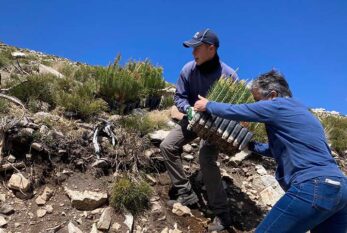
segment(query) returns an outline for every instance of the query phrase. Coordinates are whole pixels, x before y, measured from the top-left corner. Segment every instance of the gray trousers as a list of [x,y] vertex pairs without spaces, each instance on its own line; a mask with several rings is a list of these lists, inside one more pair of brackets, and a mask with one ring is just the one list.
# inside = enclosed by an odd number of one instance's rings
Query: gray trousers
[[[166,167],[174,187],[178,189],[180,194],[191,190],[191,185],[183,169],[181,157],[182,149],[183,146],[197,138],[197,136],[194,132],[187,130],[188,121],[185,116],[178,126],[172,130],[160,145],[161,153],[164,158]],[[209,205],[216,215],[230,211],[227,204],[227,197],[222,184],[220,170],[216,163],[219,152],[216,146],[209,144],[207,141],[201,140],[200,144],[199,161],[204,183],[206,187]]]

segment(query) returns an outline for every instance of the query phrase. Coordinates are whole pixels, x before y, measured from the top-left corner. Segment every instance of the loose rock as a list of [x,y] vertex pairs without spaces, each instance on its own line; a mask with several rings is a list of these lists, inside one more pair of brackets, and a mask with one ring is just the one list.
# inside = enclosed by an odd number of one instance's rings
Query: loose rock
[[19,173],[16,173],[12,175],[8,183],[8,187],[15,190],[20,190],[24,192],[28,191],[30,187],[30,183],[23,175]]
[[83,191],[83,192],[71,190],[66,187],[65,186],[65,191],[71,200],[71,203],[73,207],[79,210],[93,210],[103,205],[107,202],[107,193],[103,193],[90,191]]

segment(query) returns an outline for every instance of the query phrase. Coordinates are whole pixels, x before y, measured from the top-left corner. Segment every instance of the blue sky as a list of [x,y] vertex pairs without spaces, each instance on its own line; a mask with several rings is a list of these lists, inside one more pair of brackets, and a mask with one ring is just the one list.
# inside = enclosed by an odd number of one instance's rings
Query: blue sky
[[290,85],[295,97],[310,107],[321,107],[347,114],[347,1],[343,0],[328,1],[324,0],[278,0],[254,1],[239,0],[189,1],[149,0],[145,1],[135,0],[101,0],[97,1],[59,0],[40,1],[36,0],[0,0],[1,11],[0,22],[0,41],[19,47],[28,48],[90,64],[108,65],[119,52],[124,62],[130,59],[140,60],[149,58],[153,63],[164,67],[164,74],[167,81],[175,83],[182,66],[192,58],[190,49],[183,48],[182,42],[192,37],[195,32],[206,27],[213,29],[219,36],[221,43],[219,53],[222,60],[234,68],[239,68],[239,77],[250,79],[274,67],[284,73]]

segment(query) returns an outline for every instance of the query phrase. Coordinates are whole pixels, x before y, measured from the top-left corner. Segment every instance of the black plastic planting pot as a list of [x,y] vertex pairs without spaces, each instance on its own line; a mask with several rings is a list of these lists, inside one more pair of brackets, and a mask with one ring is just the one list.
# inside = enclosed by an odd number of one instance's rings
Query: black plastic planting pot
[[247,128],[242,126],[239,122],[234,121],[225,119],[205,113],[196,113],[194,117],[190,122],[187,128],[192,131],[196,133],[199,137],[212,143],[218,146],[221,151],[228,152],[236,152],[237,150],[241,150],[245,148],[251,139],[253,135]]

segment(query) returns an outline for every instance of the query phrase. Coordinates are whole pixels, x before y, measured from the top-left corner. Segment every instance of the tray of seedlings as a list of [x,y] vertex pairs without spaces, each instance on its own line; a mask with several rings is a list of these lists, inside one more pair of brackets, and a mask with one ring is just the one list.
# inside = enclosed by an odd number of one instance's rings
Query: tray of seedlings
[[[232,120],[223,119],[223,118],[212,115],[206,112],[197,112],[189,123],[188,130],[194,131],[199,137],[216,145],[223,151],[229,153],[244,149],[253,136],[252,129],[255,129],[258,125],[257,123],[239,122]],[[206,98],[210,101],[220,102],[234,104],[249,103],[254,102],[252,94],[247,86],[247,82],[242,80],[237,80],[223,76],[222,76],[210,89]]]

